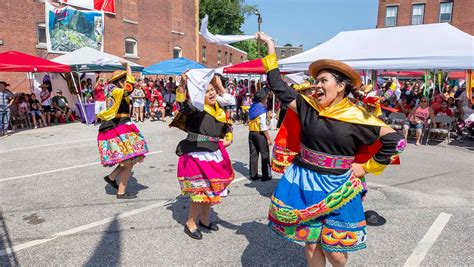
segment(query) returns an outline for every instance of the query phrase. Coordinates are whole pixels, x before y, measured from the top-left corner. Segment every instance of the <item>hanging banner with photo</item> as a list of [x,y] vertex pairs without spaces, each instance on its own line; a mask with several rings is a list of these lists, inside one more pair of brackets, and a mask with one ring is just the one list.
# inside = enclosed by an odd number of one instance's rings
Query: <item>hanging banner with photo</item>
[[78,10],[69,6],[62,8],[57,8],[49,3],[45,3],[46,32],[48,53],[66,53],[71,52],[83,47],[90,47],[103,52],[104,26],[104,13],[97,11],[88,11]]

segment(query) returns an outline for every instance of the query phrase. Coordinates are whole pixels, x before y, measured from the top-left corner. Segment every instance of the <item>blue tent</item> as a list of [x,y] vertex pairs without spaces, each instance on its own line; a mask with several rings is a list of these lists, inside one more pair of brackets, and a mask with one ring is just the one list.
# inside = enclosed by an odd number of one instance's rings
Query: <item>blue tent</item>
[[189,69],[197,69],[206,68],[206,66],[194,61],[184,58],[176,58],[168,60],[146,67],[142,71],[144,75],[179,75]]

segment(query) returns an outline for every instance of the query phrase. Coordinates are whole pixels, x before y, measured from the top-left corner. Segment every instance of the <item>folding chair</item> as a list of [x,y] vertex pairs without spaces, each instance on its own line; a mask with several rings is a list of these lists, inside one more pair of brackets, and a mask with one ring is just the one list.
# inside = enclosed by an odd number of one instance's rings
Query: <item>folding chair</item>
[[406,115],[404,113],[398,112],[393,112],[389,114],[388,119],[390,123],[389,124],[390,127],[397,131],[398,131],[402,130],[404,123],[407,119]]
[[438,123],[444,123],[446,126],[446,128],[440,128],[436,127],[428,128],[427,131],[427,136],[425,145],[427,145],[429,141],[432,134],[437,134],[436,138],[431,138],[431,140],[435,140],[439,141],[446,142],[445,148],[446,147],[447,147],[450,141],[450,131],[452,124],[453,120],[454,119],[450,117],[445,115],[436,115],[435,118],[435,122]]

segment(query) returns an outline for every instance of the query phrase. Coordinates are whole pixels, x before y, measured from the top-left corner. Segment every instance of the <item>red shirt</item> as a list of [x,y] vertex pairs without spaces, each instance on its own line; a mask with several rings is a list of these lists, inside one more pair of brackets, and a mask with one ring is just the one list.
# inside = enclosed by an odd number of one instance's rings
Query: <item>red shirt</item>
[[105,98],[104,85],[102,85],[98,84],[95,88],[94,92],[95,100],[96,101],[105,101]]
[[148,86],[146,86],[142,89],[144,89],[146,100],[147,98],[150,102],[152,100],[151,95],[151,88]]
[[444,115],[448,116],[453,117],[453,113],[452,112],[449,108],[445,110],[444,111],[440,109],[436,114],[437,115]]

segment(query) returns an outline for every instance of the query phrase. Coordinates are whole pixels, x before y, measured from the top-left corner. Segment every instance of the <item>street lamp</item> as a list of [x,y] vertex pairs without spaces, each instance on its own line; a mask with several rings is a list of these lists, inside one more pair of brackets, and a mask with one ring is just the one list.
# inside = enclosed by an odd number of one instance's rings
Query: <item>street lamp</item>
[[[262,20],[261,15],[257,9],[255,12],[255,15],[259,16],[258,17],[258,32],[262,31],[261,30],[261,26]],[[260,43],[257,43],[258,54],[260,55]]]

